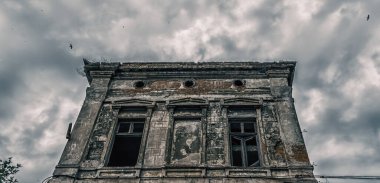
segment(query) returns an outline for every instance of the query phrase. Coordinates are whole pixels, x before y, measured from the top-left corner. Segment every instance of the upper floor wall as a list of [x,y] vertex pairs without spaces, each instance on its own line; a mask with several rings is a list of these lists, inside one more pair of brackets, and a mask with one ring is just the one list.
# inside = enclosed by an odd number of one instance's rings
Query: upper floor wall
[[121,64],[117,63],[86,63],[85,68],[86,74],[91,87],[95,88],[101,85],[101,78],[111,73],[111,80],[109,83],[107,96],[111,101],[112,98],[141,96],[159,99],[170,97],[183,97],[183,95],[193,96],[200,95],[207,95],[210,97],[225,97],[229,95],[235,96],[260,97],[266,99],[284,97],[291,97],[291,89],[294,74],[295,62],[272,62],[268,63],[246,62],[208,62],[206,63],[125,63]]

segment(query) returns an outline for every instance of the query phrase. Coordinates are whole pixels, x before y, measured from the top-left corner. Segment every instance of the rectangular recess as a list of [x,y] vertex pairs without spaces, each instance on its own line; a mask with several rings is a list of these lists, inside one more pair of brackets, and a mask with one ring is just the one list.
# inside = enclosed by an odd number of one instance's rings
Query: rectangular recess
[[203,171],[201,170],[167,170],[166,172],[166,176],[171,177],[199,177],[203,175]]
[[142,173],[142,177],[161,177],[162,175],[162,170],[143,170]]
[[246,176],[251,177],[263,177],[268,175],[268,172],[263,170],[229,170],[228,173],[229,176],[236,177]]
[[116,178],[123,177],[134,177],[132,178],[136,177],[136,171],[134,170],[114,170],[104,171],[104,170],[99,172],[99,177],[102,178],[113,178],[118,177]]
[[171,158],[171,164],[192,165],[198,165],[201,160],[201,151],[202,147],[201,145],[202,139],[201,135],[202,131],[201,120],[182,119],[184,120],[175,120],[174,124],[173,137],[172,151]]
[[223,170],[207,170],[207,176],[216,177],[221,177],[225,176],[225,171]]
[[287,169],[271,169],[271,175],[277,177],[284,177],[289,176],[289,170]]

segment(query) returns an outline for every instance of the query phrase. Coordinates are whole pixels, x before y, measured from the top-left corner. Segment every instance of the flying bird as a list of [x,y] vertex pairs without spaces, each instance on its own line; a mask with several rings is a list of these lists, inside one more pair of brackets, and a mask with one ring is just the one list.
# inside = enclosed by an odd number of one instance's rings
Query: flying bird
[[366,21],[367,19],[367,22],[370,18],[370,15],[368,13]]
[[73,49],[73,46],[70,42],[70,46],[69,44],[70,49]]

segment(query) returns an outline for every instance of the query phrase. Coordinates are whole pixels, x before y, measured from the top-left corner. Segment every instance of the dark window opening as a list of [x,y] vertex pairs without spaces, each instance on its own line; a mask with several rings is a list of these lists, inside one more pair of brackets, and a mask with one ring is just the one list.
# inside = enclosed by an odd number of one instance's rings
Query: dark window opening
[[231,137],[232,155],[233,159],[232,164],[234,166],[241,166],[243,165],[242,156],[242,151],[241,140],[236,138],[237,137]]
[[245,167],[252,166],[259,166],[259,155],[258,151],[256,138],[251,136],[247,137],[248,136],[231,136],[231,150],[232,162],[232,166],[241,166]]
[[257,146],[257,142],[255,138],[252,138],[246,141],[246,146],[247,162],[247,166],[257,166],[259,163],[259,158]]
[[[139,154],[140,147],[144,126],[145,118],[139,118],[135,119],[131,118],[129,119],[120,119],[117,127],[112,149],[108,163],[108,166],[114,167],[131,166],[135,166],[137,162]],[[123,112],[128,111],[132,112],[133,111],[138,112],[142,111],[138,108],[129,108]]]
[[251,151],[258,150],[256,149],[257,143],[256,138],[252,137],[254,138],[247,139],[249,140],[246,140],[247,150]]
[[109,166],[132,166],[136,165],[141,141],[141,136],[135,136],[137,137],[129,136],[117,136],[114,142],[112,151],[108,165]]
[[119,126],[118,133],[129,133],[131,124],[129,123],[120,123]]
[[[231,165],[234,166],[248,167],[251,166],[259,166],[260,162],[258,148],[257,135],[255,123],[257,118],[229,118],[230,135],[231,153]],[[241,108],[229,108],[228,112],[237,114],[241,111],[249,108]],[[254,111],[256,110],[250,109],[245,111]]]
[[255,132],[254,123],[243,123],[244,125],[244,132],[250,133],[254,133]]
[[259,156],[257,151],[249,151],[248,153],[247,151],[247,156],[248,166],[257,166],[259,165],[259,161],[258,156]]
[[122,132],[124,134],[141,133],[143,132],[144,124],[143,122],[120,122],[118,130],[119,136]]
[[249,134],[256,133],[255,124],[256,118],[240,119],[231,119],[231,118],[229,119],[230,123],[230,132],[239,133],[244,133]]
[[241,124],[239,123],[230,123],[231,132],[241,132]]
[[134,123],[133,130],[134,133],[142,133],[143,132],[144,124],[145,123]]
[[191,80],[188,80],[184,82],[184,86],[187,87],[193,87],[195,84],[195,82]]

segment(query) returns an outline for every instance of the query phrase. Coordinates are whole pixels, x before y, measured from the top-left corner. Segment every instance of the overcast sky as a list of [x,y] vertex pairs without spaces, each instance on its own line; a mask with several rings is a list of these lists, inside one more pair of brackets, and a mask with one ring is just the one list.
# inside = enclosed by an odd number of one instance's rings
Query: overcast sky
[[[253,60],[262,62],[284,60],[297,60],[293,94],[301,128],[307,130],[304,136],[311,161],[316,164],[315,175],[380,175],[380,1],[376,0],[327,0],[259,0],[251,1],[178,0],[146,1],[142,0],[128,1],[123,0],[110,2],[101,0],[84,1],[66,0],[45,1],[29,0],[0,0],[0,158],[13,157],[15,162],[21,163],[23,167],[17,176],[20,182],[30,183],[39,182],[51,175],[66,143],[65,134],[69,122],[75,122],[84,98],[88,81],[77,72],[83,67],[82,58],[86,57],[93,60],[130,61],[228,61]],[[340,182],[330,178],[328,182]],[[74,49],[68,48],[71,42]],[[370,20],[365,20],[370,13]]]

